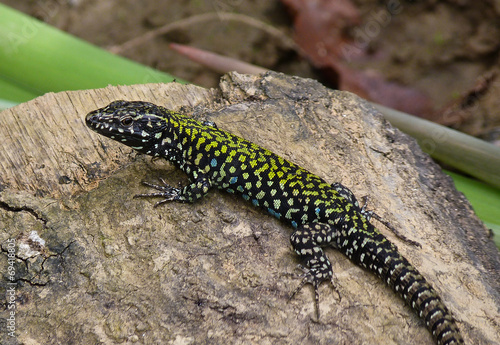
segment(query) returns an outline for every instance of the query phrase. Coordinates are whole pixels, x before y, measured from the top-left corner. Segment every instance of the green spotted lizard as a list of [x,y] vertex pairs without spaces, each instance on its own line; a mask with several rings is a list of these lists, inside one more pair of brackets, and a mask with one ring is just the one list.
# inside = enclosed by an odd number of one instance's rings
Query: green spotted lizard
[[374,214],[360,205],[351,191],[339,183],[330,184],[306,170],[253,143],[220,129],[212,122],[200,122],[181,114],[147,102],[115,101],[105,107],[89,113],[86,117],[86,124],[96,132],[129,146],[142,153],[169,160],[187,174],[191,183],[179,189],[166,185],[146,184],[159,191],[144,196],[163,197],[156,205],[170,201],[193,202],[203,197],[214,187],[235,193],[295,228],[290,240],[294,250],[303,260],[307,268],[302,281],[294,294],[306,283],[314,285],[317,311],[319,298],[317,288],[324,281],[331,281],[333,275],[331,263],[321,247],[333,247],[345,254],[351,261],[371,271],[385,282],[411,306],[424,321],[439,345],[463,344],[464,342],[454,319],[435,291],[420,273],[398,252],[397,248],[370,223],[370,219]]

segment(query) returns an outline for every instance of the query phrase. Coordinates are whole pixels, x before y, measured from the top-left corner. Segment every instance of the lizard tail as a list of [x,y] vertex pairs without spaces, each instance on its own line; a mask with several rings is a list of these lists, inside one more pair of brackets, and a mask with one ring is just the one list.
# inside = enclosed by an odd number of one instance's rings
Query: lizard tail
[[415,310],[435,339],[438,345],[456,345],[465,344],[453,317],[436,292],[432,287],[413,265],[399,253],[397,247],[375,229],[369,238],[356,238],[356,243],[362,243],[357,248],[358,250],[350,253],[346,250],[346,254],[351,254],[352,260],[359,265],[368,269],[373,272],[386,283],[405,300],[407,304]]
[[386,268],[382,270],[378,270],[378,275],[416,311],[436,340],[439,345],[452,345],[465,344],[454,319],[438,295],[432,287],[418,271],[398,252],[394,245],[390,245],[396,250],[387,252],[382,267]]

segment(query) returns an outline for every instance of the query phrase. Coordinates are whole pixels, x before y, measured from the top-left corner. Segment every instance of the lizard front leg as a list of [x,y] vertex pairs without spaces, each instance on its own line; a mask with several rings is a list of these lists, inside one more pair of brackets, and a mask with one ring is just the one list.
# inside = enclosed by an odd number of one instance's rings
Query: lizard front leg
[[170,186],[161,178],[162,185],[153,184],[148,182],[144,182],[142,183],[157,190],[160,192],[141,194],[135,195],[134,198],[141,197],[163,197],[164,199],[157,202],[154,206],[155,207],[170,201],[183,202],[187,202],[191,203],[205,196],[212,187],[211,181],[205,175],[198,175],[197,179],[193,182],[183,187],[177,188]]

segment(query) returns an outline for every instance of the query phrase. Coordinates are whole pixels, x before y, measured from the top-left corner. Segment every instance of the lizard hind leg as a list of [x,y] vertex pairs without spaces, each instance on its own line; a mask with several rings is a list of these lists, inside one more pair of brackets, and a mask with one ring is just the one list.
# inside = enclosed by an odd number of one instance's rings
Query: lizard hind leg
[[330,225],[321,223],[312,223],[299,226],[297,230],[293,233],[290,239],[295,252],[304,260],[305,264],[303,278],[299,285],[292,294],[290,299],[294,297],[306,283],[312,284],[315,291],[315,308],[317,317],[319,320],[319,296],[318,289],[320,284],[324,281],[329,281],[333,284],[332,280],[333,274],[331,263],[321,247],[332,244],[334,233]]
[[383,219],[383,218],[373,211],[369,210],[367,210],[368,200],[370,199],[366,195],[364,204],[361,209],[360,212],[369,222],[372,217],[378,221],[382,224],[399,238],[404,241],[414,246],[420,247],[421,249],[421,244],[416,241],[410,239],[404,235],[394,227],[387,221]]
[[370,222],[371,218],[374,218],[395,234],[398,238],[415,246],[420,247],[422,246],[419,243],[408,238],[401,233],[388,222],[386,221],[380,216],[373,211],[367,209],[368,201],[368,196],[364,197],[365,201],[361,208],[354,194],[348,188],[337,182],[334,182],[331,186],[339,195],[343,197],[357,208],[358,208],[360,213]]

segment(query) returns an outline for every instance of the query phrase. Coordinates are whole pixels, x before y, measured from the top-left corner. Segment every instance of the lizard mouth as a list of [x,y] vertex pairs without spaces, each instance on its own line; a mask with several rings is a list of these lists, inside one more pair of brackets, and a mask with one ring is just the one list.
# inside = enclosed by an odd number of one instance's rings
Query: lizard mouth
[[108,118],[102,114],[101,109],[98,109],[87,114],[85,118],[85,122],[87,126],[100,134],[107,136],[111,136],[114,133],[118,131],[114,123],[113,119],[108,116]]

